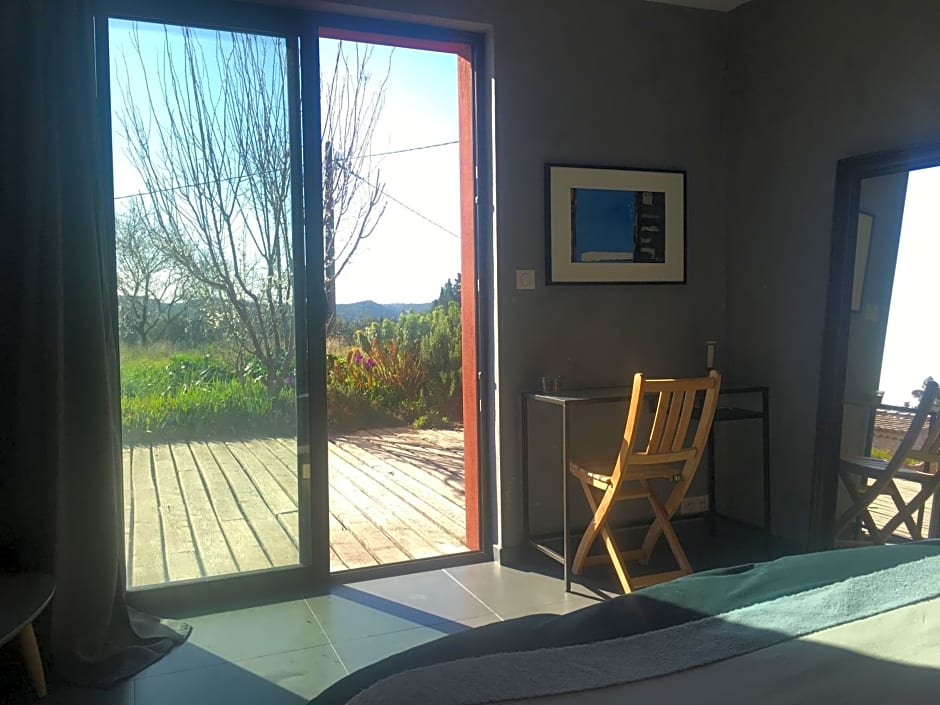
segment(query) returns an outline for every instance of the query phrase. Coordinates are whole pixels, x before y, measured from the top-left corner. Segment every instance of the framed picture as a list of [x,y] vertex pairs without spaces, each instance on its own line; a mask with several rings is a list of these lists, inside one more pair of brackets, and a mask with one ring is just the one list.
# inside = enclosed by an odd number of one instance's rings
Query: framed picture
[[854,268],[851,310],[856,312],[861,310],[863,291],[873,225],[874,216],[860,211],[858,215],[856,248]]
[[564,284],[685,283],[685,172],[546,164],[547,239],[547,284]]

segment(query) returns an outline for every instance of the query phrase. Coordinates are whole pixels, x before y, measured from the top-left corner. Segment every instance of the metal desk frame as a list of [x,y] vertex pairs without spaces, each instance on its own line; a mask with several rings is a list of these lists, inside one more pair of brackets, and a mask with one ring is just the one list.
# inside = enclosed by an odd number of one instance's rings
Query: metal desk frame
[[[523,512],[523,527],[525,539],[534,548],[563,565],[564,571],[563,576],[565,591],[569,593],[571,584],[570,559],[571,553],[570,542],[568,500],[570,454],[569,420],[571,408],[607,403],[626,403],[630,398],[633,387],[606,387],[564,391],[556,393],[526,393],[522,394],[521,429]],[[562,500],[563,522],[562,553],[558,552],[542,541],[531,536],[529,523],[529,447],[528,405],[532,401],[562,407]],[[769,389],[765,386],[731,387],[720,390],[720,396],[761,394],[761,411],[731,406],[719,406],[715,416],[715,422],[750,420],[762,420],[762,425],[764,529],[769,533],[771,526],[770,497],[770,464]],[[707,451],[709,463],[709,509],[708,516],[713,532],[717,515],[715,508],[715,456],[713,428],[709,436]]]

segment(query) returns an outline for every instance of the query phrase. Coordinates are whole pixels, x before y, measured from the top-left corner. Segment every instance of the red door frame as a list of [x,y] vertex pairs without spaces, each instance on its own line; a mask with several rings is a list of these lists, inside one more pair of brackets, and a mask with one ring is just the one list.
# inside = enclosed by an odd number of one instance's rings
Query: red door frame
[[465,506],[465,528],[466,544],[471,551],[481,550],[479,417],[480,407],[478,365],[477,308],[476,210],[474,140],[473,46],[465,43],[321,26],[319,36],[324,38],[454,54],[457,56],[457,66],[460,193],[462,377],[464,449]]

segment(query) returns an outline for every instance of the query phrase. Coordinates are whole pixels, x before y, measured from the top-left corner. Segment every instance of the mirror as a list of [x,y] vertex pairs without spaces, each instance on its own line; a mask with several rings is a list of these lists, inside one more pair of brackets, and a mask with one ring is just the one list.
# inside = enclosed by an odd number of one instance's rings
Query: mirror
[[[851,497],[839,475],[840,458],[892,458],[911,424],[926,378],[940,378],[940,330],[933,314],[940,249],[940,148],[931,147],[852,158],[838,165],[827,317],[817,423],[812,539],[814,550],[873,540],[865,517],[840,527],[839,519],[852,505]],[[881,542],[937,535],[938,522],[932,498],[918,504],[918,510],[891,522],[899,513],[896,498],[906,505],[923,489],[918,483],[898,478],[893,482],[901,497],[881,493],[868,506],[878,534],[887,524],[888,531],[875,537]],[[928,417],[923,434],[927,434],[934,417]],[[925,467],[908,460],[914,470]]]

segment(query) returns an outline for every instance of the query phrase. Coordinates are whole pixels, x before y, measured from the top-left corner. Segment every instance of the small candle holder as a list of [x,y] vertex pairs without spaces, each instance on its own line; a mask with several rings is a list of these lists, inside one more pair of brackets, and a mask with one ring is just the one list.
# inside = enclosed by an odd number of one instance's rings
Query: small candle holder
[[717,341],[706,341],[705,345],[706,347],[706,371],[710,372],[716,367],[714,366],[715,360],[715,354],[717,345]]

